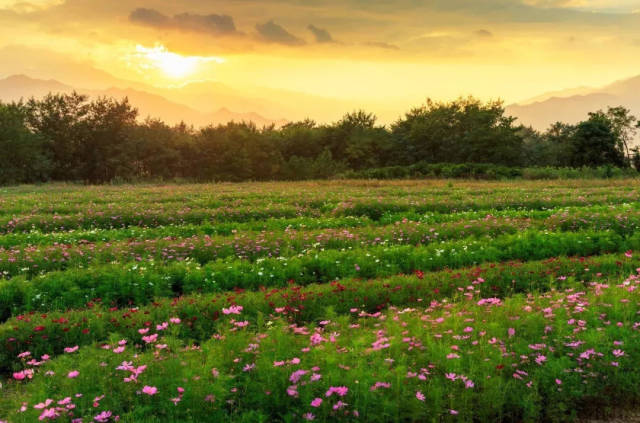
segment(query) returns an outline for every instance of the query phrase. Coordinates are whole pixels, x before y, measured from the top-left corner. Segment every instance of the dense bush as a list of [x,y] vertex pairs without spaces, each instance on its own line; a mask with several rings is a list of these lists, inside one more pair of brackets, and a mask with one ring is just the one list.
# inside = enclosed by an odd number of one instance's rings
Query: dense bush
[[456,164],[440,163],[436,164],[422,163],[418,163],[408,166],[394,166],[368,169],[360,171],[348,171],[335,176],[339,179],[421,179],[429,178],[434,179],[444,178],[451,179],[457,178],[462,179],[498,180],[513,179],[540,180],[567,179],[629,178],[639,177],[636,169],[607,166],[574,168],[566,167],[562,168],[546,167],[511,167],[477,163]]

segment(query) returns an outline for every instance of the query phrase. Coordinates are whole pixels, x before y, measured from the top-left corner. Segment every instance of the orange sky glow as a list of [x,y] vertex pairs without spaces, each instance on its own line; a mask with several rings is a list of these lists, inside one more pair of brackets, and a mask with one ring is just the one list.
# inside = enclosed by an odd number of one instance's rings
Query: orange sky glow
[[[388,119],[423,102],[426,97],[445,100],[471,94],[484,99],[503,98],[507,103],[521,101],[548,91],[585,86],[598,86],[640,73],[640,1],[620,0],[203,0],[170,1],[164,0],[101,1],[93,0],[0,0],[0,78],[19,73],[94,89],[125,84],[135,87],[173,88],[206,81],[236,90],[268,96],[278,92],[304,93],[310,105],[316,98],[331,99],[345,108],[365,107]],[[311,109],[321,117],[332,117],[328,101],[325,111],[319,102]]]

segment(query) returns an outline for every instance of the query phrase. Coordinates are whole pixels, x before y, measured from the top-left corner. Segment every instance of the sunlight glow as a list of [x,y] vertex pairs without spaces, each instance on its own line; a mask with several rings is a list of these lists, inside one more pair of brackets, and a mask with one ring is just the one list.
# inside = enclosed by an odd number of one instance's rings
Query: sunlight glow
[[136,52],[135,57],[139,67],[143,69],[159,69],[167,76],[175,79],[179,79],[191,75],[197,71],[199,66],[205,63],[225,63],[224,59],[217,57],[189,56],[185,56],[169,51],[162,45],[158,44],[150,48],[140,45],[136,45]]

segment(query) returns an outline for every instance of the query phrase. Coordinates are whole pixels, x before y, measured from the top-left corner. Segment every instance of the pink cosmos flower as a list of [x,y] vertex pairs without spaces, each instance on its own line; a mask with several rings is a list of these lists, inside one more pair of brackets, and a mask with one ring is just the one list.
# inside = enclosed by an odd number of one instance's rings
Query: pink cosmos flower
[[301,370],[297,370],[291,374],[289,379],[290,381],[291,382],[295,384],[296,383],[300,380],[301,377],[308,373],[308,371],[300,369]]
[[242,306],[233,305],[228,308],[223,308],[222,310],[223,314],[227,315],[231,314],[235,314],[239,315],[242,312],[243,308]]
[[286,391],[288,395],[294,397],[298,397],[298,393],[296,384],[291,386],[289,386]]
[[53,401],[52,399],[48,399],[43,403],[39,403],[33,406],[35,410],[36,409],[43,409],[47,407],[54,402]]
[[547,361],[547,357],[543,355],[539,354],[535,359],[535,361],[538,365],[542,365],[543,363]]
[[421,401],[425,401],[426,397],[425,396],[421,391],[417,391],[415,395],[418,400]]
[[158,334],[154,334],[147,336],[143,336],[142,339],[146,344],[156,342],[157,338],[158,338]]
[[625,252],[625,256],[628,258],[632,258],[632,250],[629,250]]
[[338,410],[343,408],[347,406],[348,404],[343,402],[339,400],[335,405],[334,403],[333,410]]
[[66,405],[71,403],[71,397],[65,397],[65,398],[59,401],[58,400],[58,405]]
[[323,401],[321,398],[314,398],[316,399],[312,400],[310,405],[315,408],[320,407]]
[[38,418],[38,420],[51,419],[51,420],[55,419],[59,416],[58,415],[55,408],[48,408],[50,409],[45,409]]
[[73,347],[68,347],[64,348],[64,352],[67,353],[73,353],[79,350],[79,346],[77,345]]
[[112,412],[110,411],[103,411],[94,417],[94,420],[99,423],[103,423],[108,422],[112,415]]
[[70,372],[69,372],[67,376],[67,377],[71,379],[75,378],[79,375],[79,371],[75,370],[74,370]]
[[344,386],[333,387],[333,386],[329,388],[326,393],[326,397],[331,397],[334,393],[341,397],[344,397],[348,392],[348,388]]
[[145,385],[142,390],[143,393],[148,395],[151,396],[157,394],[158,390],[156,387],[149,386]]
[[308,412],[303,415],[304,420],[311,421],[315,419],[315,415],[309,412]]

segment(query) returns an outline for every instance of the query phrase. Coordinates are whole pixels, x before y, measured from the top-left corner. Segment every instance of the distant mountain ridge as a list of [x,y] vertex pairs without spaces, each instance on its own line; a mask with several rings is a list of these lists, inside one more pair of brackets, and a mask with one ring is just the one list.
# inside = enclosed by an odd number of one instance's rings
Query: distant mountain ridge
[[232,121],[251,121],[260,127],[271,125],[281,126],[287,122],[285,119],[271,119],[254,112],[234,112],[224,106],[213,112],[201,112],[183,104],[168,99],[164,96],[138,89],[114,87],[102,90],[88,89],[68,85],[52,79],[47,80],[32,78],[26,75],[13,75],[0,80],[0,100],[7,102],[34,97],[40,98],[50,93],[70,93],[74,91],[93,97],[105,96],[117,98],[127,97],[133,106],[138,109],[142,118],[148,117],[159,118],[170,124],[178,123],[182,121],[197,126],[205,126],[211,124],[222,124]]
[[537,129],[544,130],[557,121],[575,123],[586,118],[588,113],[601,109],[605,111],[607,107],[624,106],[631,110],[636,117],[640,117],[640,76],[634,77],[615,82],[600,88],[592,88],[582,87],[545,94],[518,104],[509,105],[506,109],[507,113],[518,118],[521,123],[532,126]]
[[[336,119],[352,108],[348,104],[332,99],[313,96],[291,91],[262,88],[259,95],[252,94],[249,87],[244,92],[215,81],[194,82],[180,87],[161,88],[117,79],[111,82],[119,85],[102,89],[89,89],[78,87],[52,79],[40,79],[17,73],[0,80],[0,100],[11,101],[32,97],[41,97],[51,92],[69,93],[75,91],[92,96],[128,97],[132,104],[139,109],[141,118],[148,116],[159,118],[171,124],[183,121],[196,126],[224,123],[231,121],[252,121],[259,127],[273,124],[281,126],[291,120],[302,119],[307,116],[324,121]],[[586,118],[589,112],[613,106],[625,106],[640,118],[640,75],[615,82],[600,88],[580,87],[547,93],[506,107],[507,114],[517,117],[519,123],[532,126],[539,130],[544,130],[557,121],[576,123]],[[331,104],[336,116],[327,116],[318,111]],[[285,118],[264,117],[272,113],[278,113]],[[297,103],[300,107],[294,108]]]

